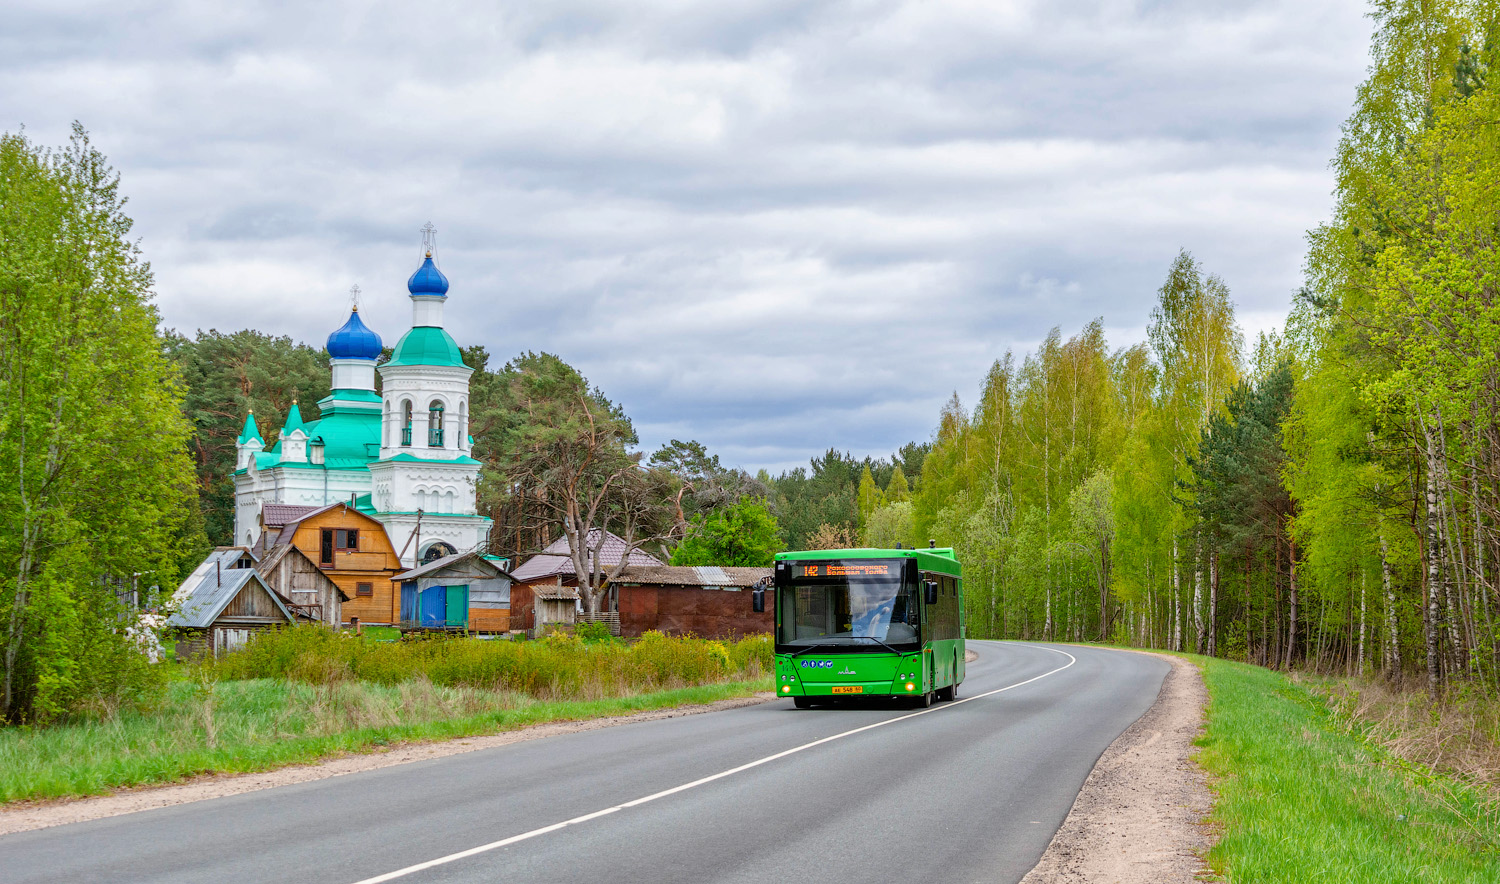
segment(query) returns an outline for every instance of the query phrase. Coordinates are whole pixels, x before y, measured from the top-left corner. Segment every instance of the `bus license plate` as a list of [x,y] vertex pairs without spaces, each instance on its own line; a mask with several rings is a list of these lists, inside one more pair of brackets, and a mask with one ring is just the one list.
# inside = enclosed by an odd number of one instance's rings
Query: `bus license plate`
[[858,694],[863,692],[863,686],[834,686],[832,689],[832,693],[837,694]]

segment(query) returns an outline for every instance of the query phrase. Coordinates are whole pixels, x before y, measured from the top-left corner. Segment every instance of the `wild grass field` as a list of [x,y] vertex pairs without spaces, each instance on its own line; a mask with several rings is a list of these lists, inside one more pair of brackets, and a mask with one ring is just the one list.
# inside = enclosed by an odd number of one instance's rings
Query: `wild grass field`
[[635,643],[561,636],[533,642],[457,640],[374,642],[309,626],[267,635],[219,661],[181,667],[158,702],[109,714],[74,717],[46,727],[0,729],[0,802],[97,794],[119,787],[170,782],[203,773],[257,771],[405,742],[489,733],[553,721],[587,719],[717,700],[770,690],[770,637],[752,637],[734,643],[650,635]]
[[1202,664],[1211,701],[1199,760],[1214,777],[1217,796],[1211,821],[1219,830],[1219,841],[1209,854],[1210,865],[1231,882],[1451,882],[1500,882],[1500,796],[1470,775],[1441,772],[1397,754],[1381,742],[1392,734],[1340,707],[1337,697],[1321,694],[1277,671],[1215,659],[1193,658]]

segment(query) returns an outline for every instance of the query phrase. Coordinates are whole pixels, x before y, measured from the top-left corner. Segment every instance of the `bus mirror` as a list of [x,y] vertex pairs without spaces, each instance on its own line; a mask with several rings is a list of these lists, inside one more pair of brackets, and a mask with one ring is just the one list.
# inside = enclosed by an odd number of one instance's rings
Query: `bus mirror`
[[762,589],[756,589],[751,593],[752,601],[752,609],[754,613],[764,613],[765,609],[765,591]]
[[929,580],[925,582],[925,603],[928,605],[936,604],[938,600],[938,582]]
[[774,570],[774,577],[773,582],[776,587],[783,587],[789,584],[791,580],[791,565],[787,562],[776,562]]

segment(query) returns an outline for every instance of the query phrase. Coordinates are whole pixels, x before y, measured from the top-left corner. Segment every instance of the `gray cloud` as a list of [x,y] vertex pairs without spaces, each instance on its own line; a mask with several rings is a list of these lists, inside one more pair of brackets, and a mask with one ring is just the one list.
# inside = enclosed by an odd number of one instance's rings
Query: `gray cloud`
[[367,318],[391,341],[409,319],[403,284],[418,259],[415,229],[429,218],[440,227],[440,258],[453,283],[448,316],[461,342],[485,344],[498,362],[526,349],[556,351],[627,408],[647,445],[693,436],[744,467],[787,468],[830,446],[879,455],[930,433],[940,404],[955,390],[969,402],[992,359],[1103,315],[1114,346],[1135,342],[1170,259],[1186,247],[1229,283],[1250,333],[1280,322],[1299,279],[1304,232],[1327,214],[1332,178],[1326,166],[1366,62],[1367,23],[1354,0],[1229,2],[720,2],[613,3],[565,0],[495,9],[459,4],[24,4],[9,10],[0,41],[0,126],[54,144],[78,118],[121,171],[167,324],[181,329],[256,327],[317,343],[343,320],[350,283],[365,289]]

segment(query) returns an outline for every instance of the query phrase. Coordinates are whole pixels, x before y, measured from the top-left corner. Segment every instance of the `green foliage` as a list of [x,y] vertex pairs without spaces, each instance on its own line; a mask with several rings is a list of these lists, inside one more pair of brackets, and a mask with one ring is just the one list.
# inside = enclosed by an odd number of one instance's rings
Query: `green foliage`
[[746,498],[735,504],[695,517],[686,537],[677,547],[671,559],[672,565],[698,565],[770,567],[776,553],[784,549],[776,519],[762,500]]
[[183,412],[194,427],[190,446],[197,472],[199,500],[206,532],[213,544],[232,544],[234,513],[232,476],[236,460],[236,441],[248,412],[254,414],[267,448],[274,446],[291,404],[296,403],[305,423],[318,419],[316,403],[329,393],[330,373],[327,355],[322,349],[249,330],[225,334],[216,330],[200,331],[192,339],[169,333],[165,339],[167,354],[177,366],[184,384]]
[[150,297],[150,271],[132,240],[117,177],[78,126],[68,147],[55,151],[41,150],[19,135],[0,135],[0,360],[0,574],[0,658],[3,662],[0,721],[48,720],[81,708],[115,709],[151,695],[160,683],[132,639],[131,612],[121,596],[134,588],[150,599],[152,585],[174,587],[185,560],[203,548],[193,507],[193,473],[185,450],[190,430],[180,411],[181,384],[165,355]]
[[914,547],[916,543],[912,515],[912,504],[908,499],[882,506],[872,512],[866,523],[863,533],[863,544],[872,548],[891,549],[899,542],[908,547]]
[[586,644],[591,644],[601,642],[613,641],[614,639],[610,631],[608,623],[604,621],[591,621],[578,624],[574,630],[574,634],[578,639]]

